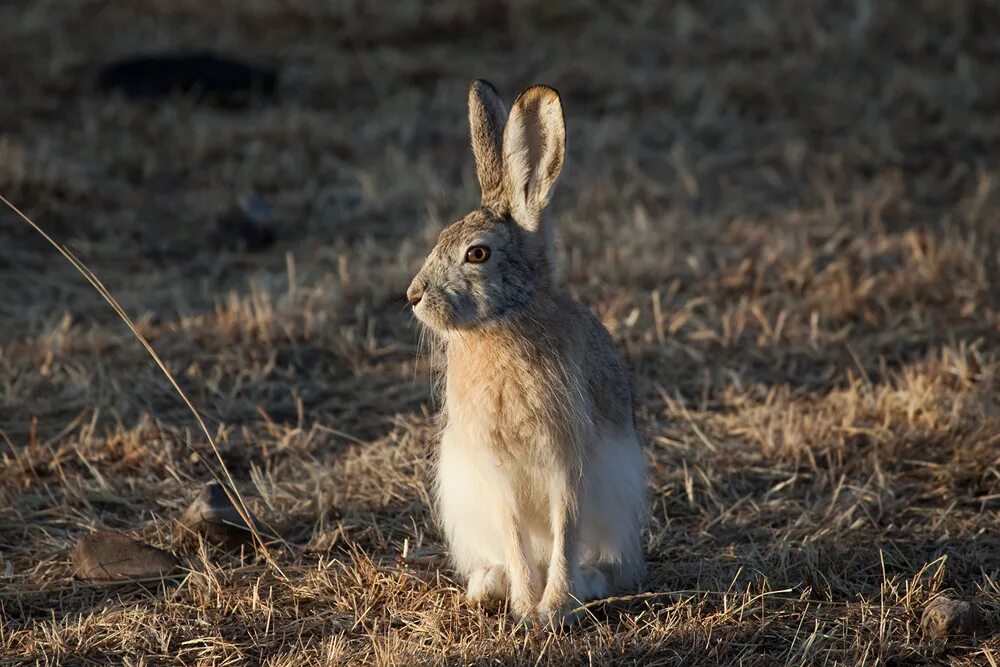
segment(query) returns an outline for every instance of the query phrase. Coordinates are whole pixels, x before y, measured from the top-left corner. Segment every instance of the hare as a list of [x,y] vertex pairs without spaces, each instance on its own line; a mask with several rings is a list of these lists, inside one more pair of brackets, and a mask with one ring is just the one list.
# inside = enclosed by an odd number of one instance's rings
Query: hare
[[436,463],[435,500],[454,566],[467,583],[467,599],[475,603],[507,599],[509,609],[523,621],[562,622],[579,603],[640,585],[646,571],[640,536],[646,514],[646,465],[634,421],[630,384],[612,339],[601,323],[557,283],[554,227],[541,216],[564,161],[565,129],[560,96],[550,86],[529,87],[516,98],[509,116],[494,87],[482,80],[473,82],[468,98],[471,140],[482,197],[480,206],[444,230],[406,293],[417,319],[431,330],[444,349],[442,430]]

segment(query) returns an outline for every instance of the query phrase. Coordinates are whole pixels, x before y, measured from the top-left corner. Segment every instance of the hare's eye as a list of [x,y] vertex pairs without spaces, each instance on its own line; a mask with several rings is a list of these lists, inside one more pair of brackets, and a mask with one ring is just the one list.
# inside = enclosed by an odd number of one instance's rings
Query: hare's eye
[[472,263],[482,263],[488,260],[490,256],[490,250],[487,246],[477,245],[469,248],[466,253],[466,261]]

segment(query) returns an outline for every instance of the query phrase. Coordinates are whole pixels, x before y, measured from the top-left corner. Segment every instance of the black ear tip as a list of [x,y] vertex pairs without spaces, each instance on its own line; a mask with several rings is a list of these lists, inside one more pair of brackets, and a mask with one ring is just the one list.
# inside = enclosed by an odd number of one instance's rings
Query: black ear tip
[[498,92],[495,86],[485,79],[477,79],[472,82],[471,87],[474,90],[481,92],[491,92],[498,96]]

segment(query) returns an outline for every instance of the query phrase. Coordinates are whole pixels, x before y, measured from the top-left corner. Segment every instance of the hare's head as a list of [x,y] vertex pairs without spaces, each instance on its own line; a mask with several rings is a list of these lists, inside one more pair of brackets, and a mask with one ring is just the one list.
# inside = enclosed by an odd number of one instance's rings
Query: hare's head
[[419,320],[436,330],[444,331],[495,326],[518,319],[539,296],[552,289],[554,265],[554,232],[541,215],[564,162],[565,130],[561,101],[555,90],[545,86],[534,86],[521,93],[513,104],[509,117],[495,89],[485,81],[474,81],[469,94],[470,129],[477,176],[482,189],[481,205],[445,229],[406,293]]

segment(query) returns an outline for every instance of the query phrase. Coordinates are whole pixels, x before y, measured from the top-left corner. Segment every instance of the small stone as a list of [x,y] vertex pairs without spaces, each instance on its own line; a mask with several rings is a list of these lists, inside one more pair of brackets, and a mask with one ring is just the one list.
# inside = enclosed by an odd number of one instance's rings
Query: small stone
[[172,554],[140,542],[120,533],[104,531],[82,537],[75,545],[72,555],[75,576],[82,579],[97,581],[123,581],[167,576],[178,568],[179,562]]
[[178,92],[189,93],[217,101],[221,106],[236,108],[246,106],[252,95],[273,96],[278,83],[278,73],[276,69],[257,66],[237,59],[209,52],[170,52],[127,57],[106,65],[100,73],[99,86],[107,91],[118,90],[130,99],[159,99]]
[[[231,501],[222,483],[208,483],[180,518],[180,523],[191,530],[200,533],[208,540],[219,545],[231,547],[251,541],[252,537],[249,527]],[[259,532],[264,533],[256,517],[250,514],[251,523]]]
[[958,635],[974,635],[982,631],[982,615],[978,607],[973,603],[966,601],[954,600],[941,595],[931,601],[925,608],[921,619],[920,626],[924,633],[930,636],[942,639]]

